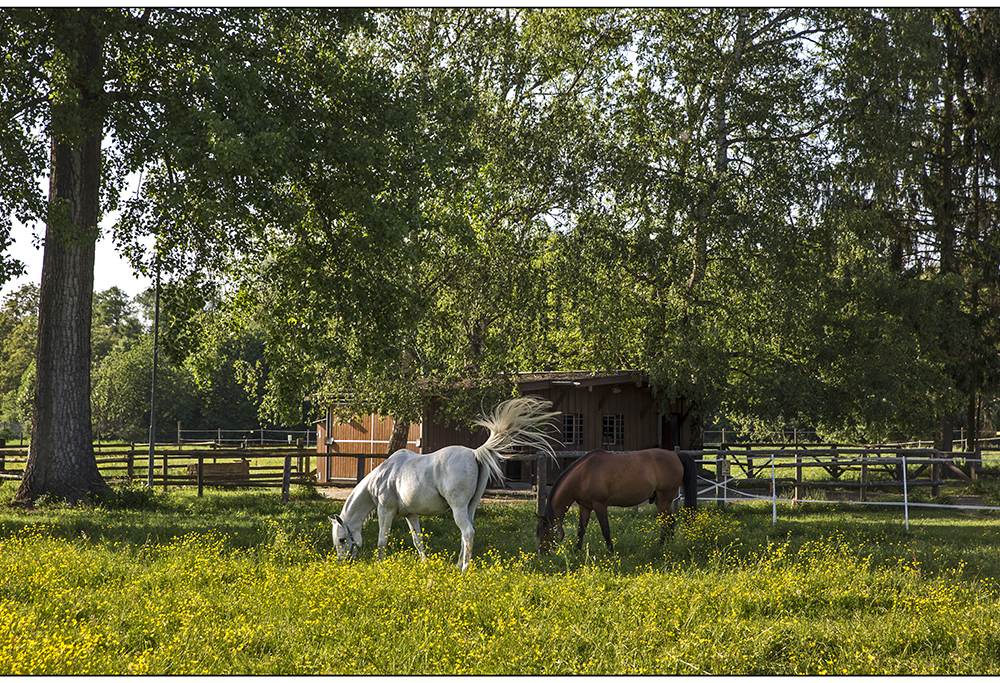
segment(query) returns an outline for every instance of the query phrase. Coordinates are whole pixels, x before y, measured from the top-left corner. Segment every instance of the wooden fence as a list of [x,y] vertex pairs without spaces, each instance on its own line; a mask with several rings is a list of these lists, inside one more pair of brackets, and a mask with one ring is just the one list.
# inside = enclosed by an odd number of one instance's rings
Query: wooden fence
[[[939,496],[941,486],[954,482],[965,484],[977,480],[982,473],[983,452],[944,452],[939,450],[873,446],[765,444],[738,444],[713,450],[683,451],[694,458],[699,468],[703,500],[715,500],[722,506],[756,490],[777,497],[791,492],[792,500],[801,500],[807,489],[825,489],[856,494],[863,502],[875,491],[901,492],[923,487],[929,488],[932,496]],[[153,486],[197,486],[200,497],[205,486],[281,487],[283,499],[287,499],[290,484],[316,485],[315,471],[310,466],[314,452],[305,450],[302,441],[291,447],[221,447],[213,442],[155,446]],[[126,448],[94,447],[98,465],[106,479],[148,479],[148,445],[136,444]],[[20,479],[28,453],[26,448],[0,447],[0,479]],[[510,459],[535,461],[534,487],[540,512],[544,506],[547,489],[547,459],[534,454],[520,454]],[[364,462],[371,454],[330,454],[334,457],[357,459],[357,480],[364,476]],[[556,452],[559,459],[574,460],[585,452]],[[824,470],[822,479],[806,475],[809,471]]]
[[[186,444],[186,448],[157,444],[154,448],[152,483],[165,489],[172,486],[197,486],[199,496],[203,495],[204,487],[247,487],[282,488],[282,500],[288,500],[290,485],[311,485],[315,483],[315,474],[311,467],[313,452],[304,450],[301,438],[298,444],[290,447],[220,447],[212,442],[197,444]],[[95,456],[99,470],[107,481],[139,480],[149,481],[149,449],[147,444],[134,444],[127,447],[95,446]],[[0,452],[0,480],[21,480],[28,453],[25,447],[1,447]]]
[[213,442],[221,446],[229,446],[252,445],[262,447],[269,445],[273,446],[290,445],[295,443],[304,438],[305,448],[316,447],[317,430],[292,430],[259,428],[238,430],[217,428],[204,430],[188,429],[182,429],[178,422],[176,445],[180,446],[208,442]]
[[[805,489],[837,489],[856,494],[860,501],[866,501],[872,491],[902,493],[904,488],[930,487],[932,496],[939,496],[941,486],[953,481],[968,484],[980,478],[982,471],[982,452],[947,452],[929,448],[920,449],[853,446],[830,444],[811,447],[761,444],[743,444],[738,447],[728,447],[715,450],[688,451],[698,462],[706,479],[705,473],[713,473],[717,491],[723,486],[729,491],[776,488],[775,495],[790,491],[793,500],[802,498]],[[807,470],[824,469],[824,478],[805,477]]]
[[[853,446],[830,444],[810,446],[786,444],[741,444],[712,450],[682,451],[694,459],[699,469],[701,500],[717,501],[720,507],[741,498],[749,498],[751,493],[763,491],[770,497],[791,493],[791,500],[801,500],[808,489],[824,489],[856,494],[860,501],[866,501],[874,491],[900,493],[925,486],[936,498],[942,486],[952,483],[968,484],[980,478],[982,473],[982,451],[959,452],[918,449]],[[547,458],[525,453],[512,459],[535,461],[535,485],[539,515],[543,511],[547,487]],[[556,452],[559,458],[576,459],[587,453],[581,452]],[[807,471],[824,469],[824,478],[806,477]]]

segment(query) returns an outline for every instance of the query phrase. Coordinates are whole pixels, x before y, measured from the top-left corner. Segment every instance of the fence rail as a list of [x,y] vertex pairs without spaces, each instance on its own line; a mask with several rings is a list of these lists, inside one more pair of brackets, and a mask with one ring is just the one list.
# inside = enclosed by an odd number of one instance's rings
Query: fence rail
[[[305,449],[304,441],[300,439],[296,445],[289,447],[260,446],[256,445],[245,448],[226,447],[210,442],[185,450],[173,444],[154,444],[153,473],[149,472],[149,444],[133,444],[127,447],[95,445],[95,457],[98,467],[105,479],[112,481],[139,479],[152,481],[153,485],[166,489],[172,486],[196,486],[201,497],[205,486],[282,488],[282,500],[288,500],[290,485],[311,485],[315,483],[315,471],[311,467],[313,453]],[[21,480],[29,451],[25,447],[0,447],[0,480]]]
[[[791,494],[790,502],[804,501],[809,490],[837,489],[855,493],[863,503],[875,492],[903,493],[905,505],[910,491],[929,487],[932,496],[939,496],[941,487],[953,482],[967,484],[981,478],[984,462],[1000,463],[1000,458],[984,457],[982,448],[969,452],[945,452],[930,448],[911,448],[837,445],[743,444],[714,450],[682,451],[696,460],[703,488],[699,495],[704,502],[715,501],[722,507],[738,500],[765,497],[777,501],[782,495]],[[153,486],[197,486],[200,496],[205,486],[281,487],[284,500],[291,484],[316,485],[316,471],[310,466],[315,452],[307,449],[302,438],[292,448],[253,444],[229,447],[212,442],[154,445]],[[105,479],[150,479],[147,444],[134,444],[128,447],[95,446],[96,461]],[[28,456],[26,448],[0,447],[0,479],[20,479]],[[527,452],[511,459],[535,461],[535,486],[540,510],[544,505],[547,489],[546,472],[547,458]],[[558,458],[570,460],[583,456],[584,452],[557,452]],[[372,454],[329,454],[325,457],[372,458]],[[804,476],[819,469],[826,473],[822,478]],[[364,476],[360,465],[357,478]]]
[[224,429],[220,428],[203,430],[184,429],[178,424],[176,445],[181,446],[207,443],[212,442],[222,445],[237,446],[255,444],[259,446],[272,445],[288,445],[296,443],[298,439],[303,439],[306,448],[315,447],[317,435],[316,430],[291,430],[260,428],[250,429]]
[[[814,429],[795,429],[793,430],[775,431],[770,436],[772,444],[798,445],[812,447],[822,443]],[[703,433],[703,442],[706,446],[717,445],[721,447],[743,445],[739,431],[734,429],[724,428],[720,429],[706,429]],[[977,447],[993,450],[1000,450],[1000,435],[995,431],[980,431],[974,442]],[[933,439],[920,439],[918,440],[877,444],[878,446],[900,448],[933,448],[935,443]],[[966,428],[958,428],[953,430],[952,441],[954,449],[961,451],[969,451],[971,439],[967,438]]]
[[[982,477],[984,459],[982,450],[967,452],[940,451],[935,449],[889,448],[828,444],[820,447],[786,444],[742,444],[738,447],[679,452],[691,455],[699,469],[699,480],[708,486],[699,492],[699,501],[718,503],[720,507],[736,501],[761,498],[750,492],[764,490],[767,499],[776,501],[783,491],[791,492],[790,502],[807,502],[803,495],[811,489],[838,489],[857,492],[861,502],[867,502],[870,494],[883,489],[896,493],[902,492],[905,506],[910,490],[924,487],[930,488],[932,497],[940,495],[940,487],[954,481],[968,484]],[[547,485],[547,458],[538,454],[523,454],[514,459],[534,461],[538,512],[544,509]],[[816,479],[803,477],[807,470],[824,469],[830,478]],[[557,458],[575,459],[584,456],[584,452],[557,452]],[[778,476],[778,472],[789,472],[791,476]],[[987,460],[1000,464],[1000,458]]]
[[[939,451],[935,449],[839,448],[794,451],[790,453],[774,449],[769,452],[721,450],[713,451],[688,451],[690,455],[697,456],[700,466],[715,464],[715,477],[699,475],[700,486],[708,486],[699,491],[699,500],[716,500],[721,507],[738,500],[771,500],[773,523],[777,523],[777,502],[829,502],[806,499],[802,494],[815,487],[857,488],[859,492],[857,504],[876,504],[903,507],[905,524],[909,530],[909,507],[930,507],[1000,511],[1000,507],[912,502],[909,493],[914,487],[929,486],[934,497],[939,495],[941,486],[946,483],[946,474],[965,483],[976,481],[982,476],[984,461],[1000,463],[1000,458],[984,458],[981,450],[966,452]],[[868,501],[866,492],[878,488],[887,488],[903,495],[901,501],[890,500]],[[835,481],[804,480],[803,468],[822,467],[833,474]],[[867,477],[870,468],[881,468],[897,477],[889,480],[872,480]],[[735,456],[737,464],[747,476],[742,479],[731,477],[730,456]],[[857,481],[839,479],[839,475],[851,469],[858,469],[861,475]],[[777,477],[778,470],[795,467],[795,477]],[[740,482],[750,484],[750,490],[764,488],[764,495],[750,493],[741,489]],[[790,487],[794,495],[790,500],[781,496]],[[769,469],[770,477],[754,477],[765,470]],[[746,468],[738,460],[741,456],[747,458]],[[755,472],[752,458],[757,458],[759,468]],[[813,458],[815,462],[804,462],[803,455]],[[702,495],[710,491],[713,497]],[[919,479],[926,472],[927,479]]]

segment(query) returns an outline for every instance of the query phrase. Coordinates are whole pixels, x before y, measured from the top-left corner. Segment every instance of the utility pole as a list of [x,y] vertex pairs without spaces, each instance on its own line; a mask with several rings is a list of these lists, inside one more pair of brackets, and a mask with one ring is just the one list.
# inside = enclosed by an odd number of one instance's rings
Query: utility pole
[[155,451],[157,371],[158,353],[158,327],[160,283],[160,264],[158,253],[156,259],[155,289],[154,302],[154,323],[153,330],[154,334],[151,399],[151,412],[150,417],[147,486],[152,490],[153,486]]

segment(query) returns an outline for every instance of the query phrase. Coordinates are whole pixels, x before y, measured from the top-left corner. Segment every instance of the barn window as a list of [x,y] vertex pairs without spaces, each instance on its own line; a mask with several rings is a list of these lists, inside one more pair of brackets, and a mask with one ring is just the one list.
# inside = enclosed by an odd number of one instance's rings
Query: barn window
[[624,445],[624,415],[619,414],[615,415],[603,415],[602,438],[604,446],[620,446]]
[[583,415],[578,413],[564,413],[563,426],[563,443],[567,445],[577,444],[581,444],[583,439],[583,428],[582,423],[583,419]]

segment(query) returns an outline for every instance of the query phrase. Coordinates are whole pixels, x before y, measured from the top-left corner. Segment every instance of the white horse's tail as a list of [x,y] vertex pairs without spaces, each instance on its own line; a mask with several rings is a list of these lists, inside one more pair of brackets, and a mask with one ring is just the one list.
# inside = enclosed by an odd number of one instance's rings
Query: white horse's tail
[[490,430],[490,435],[486,442],[474,451],[476,459],[480,464],[484,465],[491,476],[502,480],[503,473],[500,463],[503,450],[521,446],[541,450],[554,459],[555,454],[545,429],[551,419],[560,413],[547,411],[553,406],[550,401],[529,396],[510,399],[498,405],[490,416],[484,416],[474,422]]

